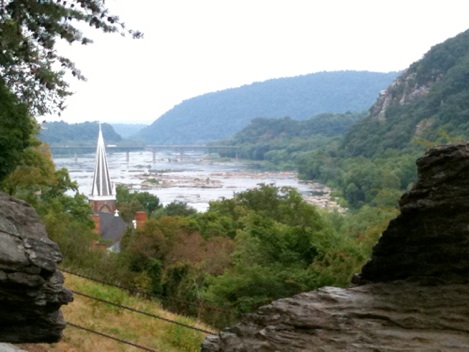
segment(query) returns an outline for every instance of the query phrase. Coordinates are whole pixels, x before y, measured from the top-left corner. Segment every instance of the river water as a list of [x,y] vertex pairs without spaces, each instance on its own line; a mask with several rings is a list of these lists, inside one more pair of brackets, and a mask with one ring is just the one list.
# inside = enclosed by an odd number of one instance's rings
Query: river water
[[[149,151],[141,151],[129,153],[108,153],[107,158],[111,179],[114,184],[123,184],[136,191],[145,191],[157,196],[163,205],[176,201],[180,201],[202,212],[208,209],[209,201],[233,197],[234,194],[253,188],[262,183],[278,186],[290,186],[295,188],[303,195],[306,200],[319,206],[334,207],[335,203],[331,202],[328,187],[312,182],[304,182],[298,179],[296,174],[292,172],[266,172],[260,171],[250,162],[235,160],[222,160],[213,155],[208,155],[201,152],[186,152],[182,154],[178,152],[162,151],[155,154]],[[80,192],[88,196],[91,191],[95,160],[95,153],[77,155],[53,156],[57,168],[64,167],[68,169],[71,179],[78,183]]]

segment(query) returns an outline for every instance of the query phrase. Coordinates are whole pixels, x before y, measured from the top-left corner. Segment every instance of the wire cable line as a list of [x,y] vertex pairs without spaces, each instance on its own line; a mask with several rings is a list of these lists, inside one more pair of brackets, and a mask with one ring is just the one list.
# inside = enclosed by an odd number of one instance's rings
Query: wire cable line
[[74,294],[98,301],[99,302],[115,306],[124,309],[140,314],[148,316],[157,319],[170,323],[201,332],[209,334],[217,334],[211,331],[196,327],[186,324],[178,322],[174,320],[166,318],[150,313],[146,312],[130,307],[126,306],[106,300],[99,298],[83,293],[71,290]]
[[118,338],[101,332],[96,331],[92,329],[86,328],[71,322],[67,322],[67,326],[70,326],[84,331],[98,335],[105,338],[111,339],[118,342],[122,343],[150,352],[159,352],[159,351],[133,343],[129,341]]
[[[63,268],[59,268],[62,272],[82,278],[88,280],[93,281],[105,285],[117,288],[128,292],[132,294],[137,294],[141,296],[146,299],[150,299],[155,296],[150,295],[148,292],[134,288],[130,288],[98,279],[85,275],[73,272],[69,270]],[[175,299],[176,302],[185,304],[189,306],[201,307],[216,311],[223,313],[239,316],[241,315],[241,313],[221,308],[206,304],[201,303],[197,304],[179,299]]]

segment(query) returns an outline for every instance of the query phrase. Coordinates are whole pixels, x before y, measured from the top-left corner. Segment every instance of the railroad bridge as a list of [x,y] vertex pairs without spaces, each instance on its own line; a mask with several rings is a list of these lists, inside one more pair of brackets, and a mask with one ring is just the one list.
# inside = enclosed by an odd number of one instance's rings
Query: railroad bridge
[[[127,163],[130,159],[130,152],[151,151],[153,156],[153,162],[156,162],[156,152],[162,150],[170,150],[177,151],[182,155],[187,151],[204,151],[207,153],[231,152],[232,157],[238,158],[238,146],[208,145],[151,145],[127,146],[112,144],[108,144],[106,147],[107,152],[110,153],[120,152],[121,153],[125,152]],[[89,153],[94,153],[96,149],[96,146],[79,146],[57,145],[52,145],[50,148],[53,154],[73,154],[76,161],[78,157],[78,154]]]

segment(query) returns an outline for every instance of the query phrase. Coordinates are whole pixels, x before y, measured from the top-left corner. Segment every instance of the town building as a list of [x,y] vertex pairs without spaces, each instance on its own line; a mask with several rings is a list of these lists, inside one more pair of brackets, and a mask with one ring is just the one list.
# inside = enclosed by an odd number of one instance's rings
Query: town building
[[91,216],[95,223],[95,229],[101,236],[99,243],[115,251],[119,251],[119,241],[130,225],[125,222],[119,215],[116,204],[116,193],[114,185],[111,181],[107,160],[104,140],[101,127],[99,123],[99,129],[96,153],[94,174],[91,194],[88,197],[93,213]]

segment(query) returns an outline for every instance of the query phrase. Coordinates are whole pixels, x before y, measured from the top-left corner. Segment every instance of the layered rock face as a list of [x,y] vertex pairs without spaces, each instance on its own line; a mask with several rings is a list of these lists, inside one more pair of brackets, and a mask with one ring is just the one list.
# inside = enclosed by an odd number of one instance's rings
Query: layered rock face
[[436,282],[469,283],[469,145],[465,144],[437,146],[417,160],[419,179],[411,191],[403,195],[400,201],[400,215],[391,222],[374,248],[371,261],[363,267],[359,278],[366,281],[375,282],[412,278],[426,278]]
[[400,201],[401,214],[391,222],[374,248],[371,259],[353,281],[361,285],[346,289],[326,287],[313,292],[303,293],[290,298],[278,300],[248,316],[239,325],[224,330],[215,336],[208,336],[201,347],[203,352],[236,351],[408,351],[469,351],[469,345],[469,232],[469,144],[436,146],[417,161],[419,178],[412,190],[404,195]]
[[48,238],[45,228],[40,222],[36,211],[26,203],[4,194],[0,194],[0,341],[7,342],[54,342],[59,340],[66,324],[60,311],[60,306],[73,300],[72,293],[63,286],[64,279],[62,274],[57,269],[57,265],[61,260],[61,256],[58,246]]

